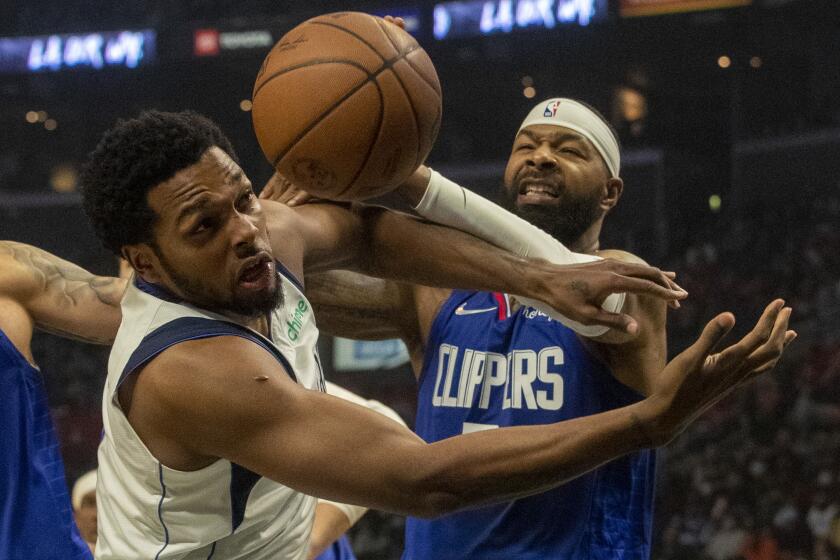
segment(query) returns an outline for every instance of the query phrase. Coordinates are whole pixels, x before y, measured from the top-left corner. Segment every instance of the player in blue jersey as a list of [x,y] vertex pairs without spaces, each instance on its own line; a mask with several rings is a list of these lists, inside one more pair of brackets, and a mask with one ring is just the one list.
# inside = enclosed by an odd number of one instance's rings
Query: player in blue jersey
[[[502,427],[552,423],[588,416],[638,402],[650,393],[666,361],[665,302],[642,295],[628,295],[621,305],[638,321],[631,333],[596,330],[545,313],[508,294],[440,289],[370,279],[344,272],[312,277],[306,289],[323,331],[353,338],[401,338],[407,343],[420,387],[415,431],[429,443],[461,434]],[[601,115],[578,101],[557,98],[536,105],[517,132],[505,172],[503,198],[513,213],[540,228],[541,232],[426,169],[418,173],[399,191],[421,215],[468,231],[521,254],[577,262],[590,254],[638,263],[642,260],[622,251],[599,251],[599,236],[606,214],[618,203],[623,191],[618,140]],[[647,559],[650,553],[655,471],[655,451],[646,449],[620,458],[567,484],[541,494],[436,519],[407,519],[405,560],[508,560],[567,559],[582,560]],[[306,198],[275,180],[267,195],[296,205]]]
[[42,376],[35,363],[30,347],[34,327],[94,343],[106,343],[112,340],[120,322],[119,299],[124,285],[118,279],[98,277],[49,253],[24,244],[0,241],[0,557],[4,560],[64,560],[91,559],[90,549],[81,538],[75,525],[57,441],[47,404]]

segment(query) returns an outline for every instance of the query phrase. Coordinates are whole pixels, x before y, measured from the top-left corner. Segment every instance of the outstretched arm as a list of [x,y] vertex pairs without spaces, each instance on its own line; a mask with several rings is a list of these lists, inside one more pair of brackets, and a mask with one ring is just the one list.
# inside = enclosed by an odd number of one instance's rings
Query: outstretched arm
[[[127,415],[144,441],[163,442],[161,449],[171,448],[171,442],[207,463],[220,456],[255,472],[310,495],[416,516],[435,516],[466,508],[513,499],[548,490],[629,452],[667,443],[692,420],[739,385],[773,366],[794,334],[786,329],[791,311],[778,300],[769,305],[756,327],[743,340],[715,355],[712,350],[735,323],[732,314],[722,314],[709,323],[698,341],[666,366],[651,397],[632,405],[591,416],[544,426],[524,426],[467,434],[428,444],[397,423],[367,409],[329,395],[305,389],[294,383],[268,353],[240,338],[228,337],[191,341],[176,345],[151,362],[137,379]],[[186,466],[162,459],[170,468]]]
[[460,231],[419,221],[410,217],[378,208],[364,208],[353,211],[335,204],[312,204],[292,209],[280,204],[265,201],[265,206],[273,246],[278,255],[291,246],[290,239],[297,239],[302,246],[297,253],[304,255],[301,267],[308,273],[330,269],[349,269],[384,278],[442,288],[458,287],[486,291],[500,291],[542,300],[565,315],[585,324],[598,324],[631,331],[637,328],[635,321],[626,314],[609,313],[601,309],[600,304],[609,294],[615,292],[644,293],[667,300],[682,298],[685,293],[672,288],[669,278],[656,268],[610,260],[569,266],[559,266],[543,260],[534,260],[516,256]]
[[78,266],[30,245],[9,241],[0,241],[0,298],[12,301],[23,308],[38,328],[62,336],[98,344],[108,344],[113,341],[121,320],[120,302],[126,281],[117,278],[96,276]]

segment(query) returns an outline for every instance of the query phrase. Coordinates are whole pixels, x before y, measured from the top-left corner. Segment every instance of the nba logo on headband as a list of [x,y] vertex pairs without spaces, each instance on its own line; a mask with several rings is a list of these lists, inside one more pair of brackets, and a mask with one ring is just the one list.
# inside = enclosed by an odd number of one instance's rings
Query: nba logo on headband
[[554,117],[562,101],[557,100],[552,102],[547,105],[542,116],[547,117]]
[[527,127],[538,125],[548,125],[567,128],[585,137],[598,152],[604,161],[611,176],[618,177],[620,170],[620,153],[617,139],[607,123],[601,116],[583,103],[568,98],[552,98],[541,102],[534,106],[520,126],[517,134]]

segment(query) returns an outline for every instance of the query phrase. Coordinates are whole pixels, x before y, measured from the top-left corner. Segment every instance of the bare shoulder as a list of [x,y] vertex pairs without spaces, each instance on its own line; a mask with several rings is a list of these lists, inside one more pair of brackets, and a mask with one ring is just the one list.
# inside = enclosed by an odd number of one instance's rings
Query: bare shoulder
[[193,394],[216,400],[221,404],[234,400],[245,391],[253,398],[253,389],[265,381],[291,379],[277,360],[265,350],[247,339],[236,336],[218,336],[182,342],[164,351],[147,365],[140,377],[145,385],[160,398],[174,406],[194,406],[183,398]]
[[232,430],[235,425],[259,422],[255,414],[262,415],[278,406],[282,395],[296,385],[276,359],[265,350],[252,342],[237,336],[220,336],[182,342],[167,349],[150,362],[135,376],[128,393],[121,391],[120,400],[133,414],[140,414],[160,432],[176,439],[183,433],[211,435],[205,431],[211,427],[221,429],[220,422]]
[[636,264],[648,265],[648,263],[643,259],[634,254],[622,250],[614,249],[605,249],[597,252],[597,256],[604,258],[608,258]]
[[285,373],[279,363],[264,350],[248,340],[233,336],[221,336],[183,342],[168,348],[150,362],[140,371],[129,377],[119,390],[120,403],[134,429],[153,454],[167,466],[182,470],[193,470],[204,467],[220,456],[225,456],[226,447],[249,431],[270,421],[292,383],[283,379]]

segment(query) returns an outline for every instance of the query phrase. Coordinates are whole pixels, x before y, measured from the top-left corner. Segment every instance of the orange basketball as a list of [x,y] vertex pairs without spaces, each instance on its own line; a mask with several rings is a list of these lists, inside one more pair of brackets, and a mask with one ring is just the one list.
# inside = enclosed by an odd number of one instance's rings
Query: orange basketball
[[361,200],[385,193],[399,185],[425,160],[436,138],[441,119],[441,90],[436,71],[428,55],[408,33],[381,18],[357,12],[338,12],[309,19],[284,35],[265,58],[254,85],[252,115],[256,136],[266,157],[281,174],[314,195],[335,200]]

